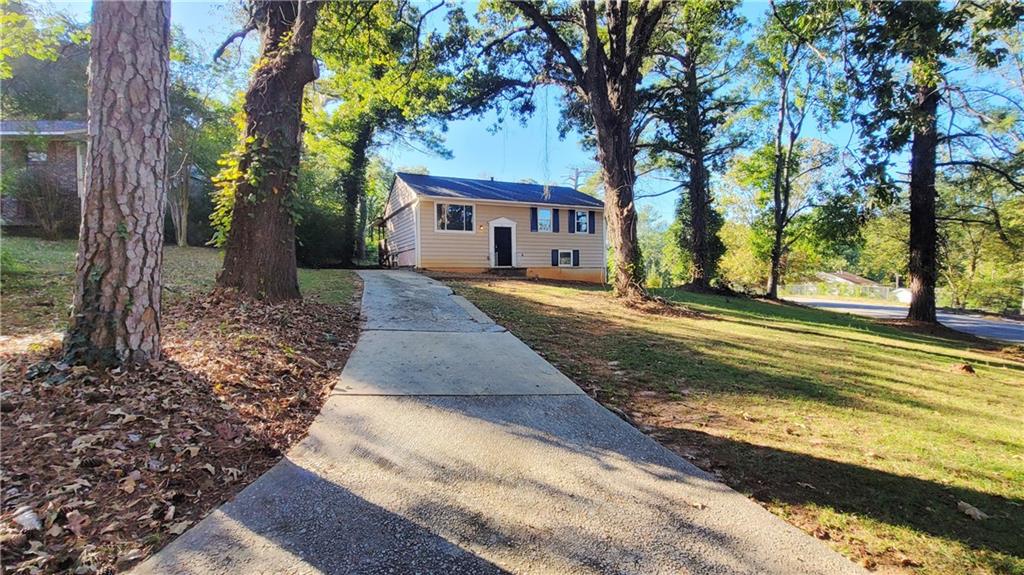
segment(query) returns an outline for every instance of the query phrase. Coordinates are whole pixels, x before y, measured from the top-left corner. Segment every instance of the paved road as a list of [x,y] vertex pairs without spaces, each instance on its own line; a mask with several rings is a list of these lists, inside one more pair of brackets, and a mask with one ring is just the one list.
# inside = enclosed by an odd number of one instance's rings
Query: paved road
[[[1007,343],[1024,344],[1024,322],[1002,318],[971,314],[957,314],[939,311],[937,315],[938,321],[947,327],[989,339]],[[808,298],[790,297],[791,301],[827,310],[883,319],[901,319],[907,316],[907,306],[892,304],[881,304]]]
[[597,404],[550,364],[447,287],[409,271],[363,271],[365,330],[340,380],[309,434],[281,463],[137,569],[138,573],[345,573],[786,574],[865,574],[862,569],[665,449]]

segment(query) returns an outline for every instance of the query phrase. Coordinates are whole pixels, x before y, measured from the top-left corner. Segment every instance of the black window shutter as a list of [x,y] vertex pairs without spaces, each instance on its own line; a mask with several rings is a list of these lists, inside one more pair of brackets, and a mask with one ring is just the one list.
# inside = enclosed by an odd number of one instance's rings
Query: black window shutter
[[559,218],[560,213],[559,209],[552,209],[552,227],[553,233],[559,233],[560,229]]
[[552,266],[557,267],[559,262],[558,263],[559,257],[559,253],[557,249],[552,249],[551,252],[551,264]]
[[580,251],[578,250],[572,250],[572,263],[573,267],[579,267],[580,263]]
[[590,234],[596,234],[596,222],[595,211],[589,211],[588,230]]
[[569,224],[568,229],[568,233],[575,233],[576,227],[576,211],[569,209],[568,212],[568,222]]
[[536,207],[530,207],[530,232],[538,232],[538,212]]

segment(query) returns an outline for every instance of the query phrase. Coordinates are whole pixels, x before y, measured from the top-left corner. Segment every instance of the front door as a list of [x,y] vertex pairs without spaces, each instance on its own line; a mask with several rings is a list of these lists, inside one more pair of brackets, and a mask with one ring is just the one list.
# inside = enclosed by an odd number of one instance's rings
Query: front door
[[494,263],[496,267],[512,267],[512,229],[509,227],[494,227],[494,250],[495,254]]

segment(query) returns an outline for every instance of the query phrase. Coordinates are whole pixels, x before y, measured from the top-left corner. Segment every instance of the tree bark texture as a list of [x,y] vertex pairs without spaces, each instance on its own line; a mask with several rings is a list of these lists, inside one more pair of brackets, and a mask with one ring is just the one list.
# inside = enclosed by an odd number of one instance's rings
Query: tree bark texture
[[371,120],[365,119],[360,122],[356,130],[355,136],[350,148],[350,159],[348,169],[342,179],[342,186],[345,202],[343,241],[345,260],[344,264],[353,265],[360,256],[359,247],[362,242],[358,234],[361,227],[358,223],[361,206],[365,205],[366,170],[368,163],[368,152],[373,136],[373,125]]
[[89,70],[88,121],[89,138],[87,180],[77,256],[73,316],[63,345],[67,362],[112,364],[144,361],[160,357],[161,280],[166,162],[169,130],[168,115],[169,42],[170,2],[153,0],[134,2],[96,2],[94,6]]
[[937,246],[936,197],[935,183],[938,136],[936,126],[936,118],[939,96],[935,86],[919,86],[916,91],[917,118],[911,147],[909,266],[911,297],[908,319],[923,322],[936,323],[935,289],[937,276],[936,250]]
[[218,286],[236,288],[243,294],[270,301],[299,298],[295,248],[295,224],[292,211],[293,192],[296,185],[301,148],[303,91],[306,85],[318,76],[318,66],[312,55],[312,40],[319,3],[299,0],[288,1],[254,0],[253,21],[261,36],[261,55],[245,96],[246,127],[244,133],[246,147],[239,162],[242,180],[237,183],[229,235],[226,243],[223,268],[218,277]]

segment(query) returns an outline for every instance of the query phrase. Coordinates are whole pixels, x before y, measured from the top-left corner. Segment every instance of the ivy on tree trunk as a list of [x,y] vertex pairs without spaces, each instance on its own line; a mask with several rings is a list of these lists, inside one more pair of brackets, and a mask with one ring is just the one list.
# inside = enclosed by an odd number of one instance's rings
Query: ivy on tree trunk
[[166,163],[169,131],[168,118],[169,38],[170,4],[166,1],[144,1],[136,2],[95,2],[93,9],[88,105],[89,122],[88,185],[85,193],[76,267],[73,313],[64,344],[65,357],[68,362],[113,364],[145,361],[160,357],[161,280]]
[[353,265],[357,258],[361,257],[360,247],[362,243],[359,234],[363,232],[362,224],[357,223],[366,216],[358,214],[365,205],[366,168],[369,160],[368,152],[373,136],[373,117],[367,116],[360,119],[350,149],[350,159],[348,168],[343,177],[341,183],[345,201],[343,241],[345,264]]
[[218,286],[236,288],[243,294],[270,301],[299,298],[295,249],[295,224],[292,211],[293,194],[297,181],[302,135],[302,104],[304,87],[318,76],[318,66],[312,54],[312,42],[319,2],[297,0],[287,1],[255,0],[251,6],[251,24],[261,34],[261,53],[245,96],[245,148],[239,160],[240,180],[237,184],[229,234],[226,242],[223,268],[218,277]]

